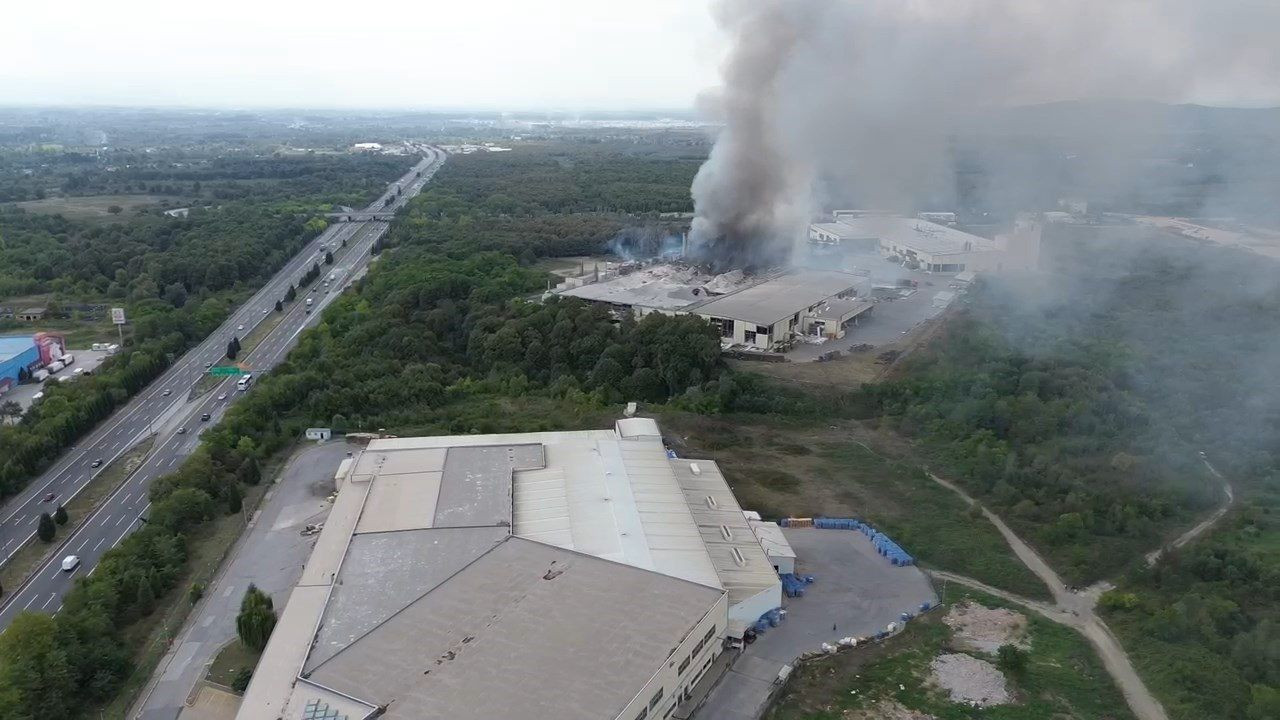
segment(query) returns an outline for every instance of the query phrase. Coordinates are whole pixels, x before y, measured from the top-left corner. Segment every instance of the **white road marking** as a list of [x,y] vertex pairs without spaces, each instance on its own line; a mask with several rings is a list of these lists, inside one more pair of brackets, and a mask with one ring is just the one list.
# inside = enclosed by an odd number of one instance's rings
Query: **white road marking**
[[107,539],[104,537],[99,539],[97,543],[94,546],[92,550],[96,552],[102,544]]
[[36,598],[37,597],[33,594],[31,598],[24,606],[24,610],[29,609],[32,604]]
[[53,601],[56,597],[56,593],[51,593],[48,600],[47,599],[43,605],[42,603],[42,610],[48,607],[49,603]]

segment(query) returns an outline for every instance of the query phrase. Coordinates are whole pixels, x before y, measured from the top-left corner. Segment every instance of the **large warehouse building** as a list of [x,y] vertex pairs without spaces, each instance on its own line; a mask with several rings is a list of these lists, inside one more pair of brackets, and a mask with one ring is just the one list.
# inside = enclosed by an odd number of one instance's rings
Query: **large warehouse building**
[[19,382],[20,373],[24,370],[29,371],[33,370],[41,365],[40,349],[29,334],[20,336],[0,336],[0,392],[4,392]]
[[766,350],[796,335],[810,335],[841,339],[849,326],[856,323],[858,318],[872,310],[873,304],[867,299],[871,284],[867,278],[843,272],[806,270],[788,272],[758,284],[688,306],[684,310],[707,319],[720,330],[721,337],[727,342]]
[[763,276],[746,276],[740,270],[711,276],[692,268],[660,263],[628,274],[582,284],[568,283],[558,294],[578,298],[643,315],[653,312],[700,315],[719,327],[724,345],[756,350],[770,350],[800,334],[837,339],[875,306],[868,300],[872,284],[868,278],[841,271],[794,269]]
[[[919,217],[909,217],[857,211],[834,211],[834,222],[810,225],[809,237],[811,244],[827,247],[838,247],[851,252],[873,252],[878,249],[880,254],[918,265],[920,269],[932,272],[1034,270],[1039,263],[1040,224],[1025,219],[1017,221],[1012,232],[989,239]],[[935,212],[929,216],[943,215]]]
[[237,716],[242,720],[291,720],[556,718],[562,720],[667,718],[712,665],[726,637],[740,636],[750,623],[782,603],[779,577],[715,463],[667,457],[656,422],[633,417],[618,421],[614,430],[410,438],[374,441],[348,465],[330,515],[262,657]]

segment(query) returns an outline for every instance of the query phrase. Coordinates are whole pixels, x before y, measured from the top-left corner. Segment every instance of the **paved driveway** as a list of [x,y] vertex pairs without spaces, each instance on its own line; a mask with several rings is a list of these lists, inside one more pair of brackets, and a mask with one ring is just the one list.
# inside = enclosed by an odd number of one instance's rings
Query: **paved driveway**
[[784,533],[797,555],[797,573],[816,575],[817,581],[809,587],[804,597],[784,600],[787,617],[780,626],[761,635],[731,667],[695,715],[696,720],[753,720],[761,715],[780,669],[803,653],[820,649],[822,642],[834,642],[844,636],[871,635],[898,619],[903,611],[917,612],[922,602],[937,602],[927,577],[917,567],[894,567],[876,553],[869,539],[857,531],[807,528],[784,528]]
[[235,637],[235,619],[243,594],[251,582],[271,594],[277,608],[282,610],[291,589],[299,578],[317,536],[304,537],[299,534],[305,524],[318,522],[326,516],[330,506],[325,499],[333,489],[333,476],[340,462],[354,446],[337,441],[305,449],[294,456],[284,471],[281,481],[270,491],[247,534],[242,537],[225,569],[207,589],[205,602],[189,619],[181,635],[161,664],[160,676],[137,717],[147,720],[172,720],[177,717],[192,690],[222,646]]

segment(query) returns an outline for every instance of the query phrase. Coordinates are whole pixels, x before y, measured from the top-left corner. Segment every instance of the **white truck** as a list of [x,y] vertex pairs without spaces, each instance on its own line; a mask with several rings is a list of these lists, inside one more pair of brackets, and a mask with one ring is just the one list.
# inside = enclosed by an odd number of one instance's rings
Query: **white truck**
[[68,367],[72,365],[75,361],[74,355],[70,353],[65,353],[60,359],[64,366],[64,367]]
[[37,382],[42,382],[49,378],[50,374],[47,370],[43,369],[36,369],[32,374],[32,379]]
[[65,366],[62,362],[58,361],[54,361],[45,367],[49,374],[55,374],[63,369]]
[[306,304],[309,308],[313,303],[313,298],[308,297],[306,300]]

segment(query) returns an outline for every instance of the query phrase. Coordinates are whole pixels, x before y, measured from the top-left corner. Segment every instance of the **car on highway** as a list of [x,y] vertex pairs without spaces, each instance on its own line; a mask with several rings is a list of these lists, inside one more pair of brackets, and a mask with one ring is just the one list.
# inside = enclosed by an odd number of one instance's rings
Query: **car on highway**
[[63,572],[73,572],[81,563],[80,558],[76,555],[68,555],[63,559],[61,567]]
[[237,326],[237,330],[239,331],[243,331],[245,326],[242,324],[241,324]]
[[212,362],[206,362],[204,365],[205,369],[208,369],[212,367]]
[[177,434],[182,435],[182,434],[186,434],[187,430],[185,427],[181,427],[177,429]]
[[163,392],[163,396],[170,396],[172,393],[172,389],[166,388]]
[[50,502],[54,501],[57,497],[57,493],[51,492],[46,494],[43,498],[43,502]]
[[219,402],[227,400],[227,396],[224,392],[223,394],[219,394],[216,399]]
[[211,413],[203,413],[200,418],[202,422],[210,421],[211,417]]
[[100,458],[96,458],[91,464],[91,468],[98,468],[103,464],[103,460]]

